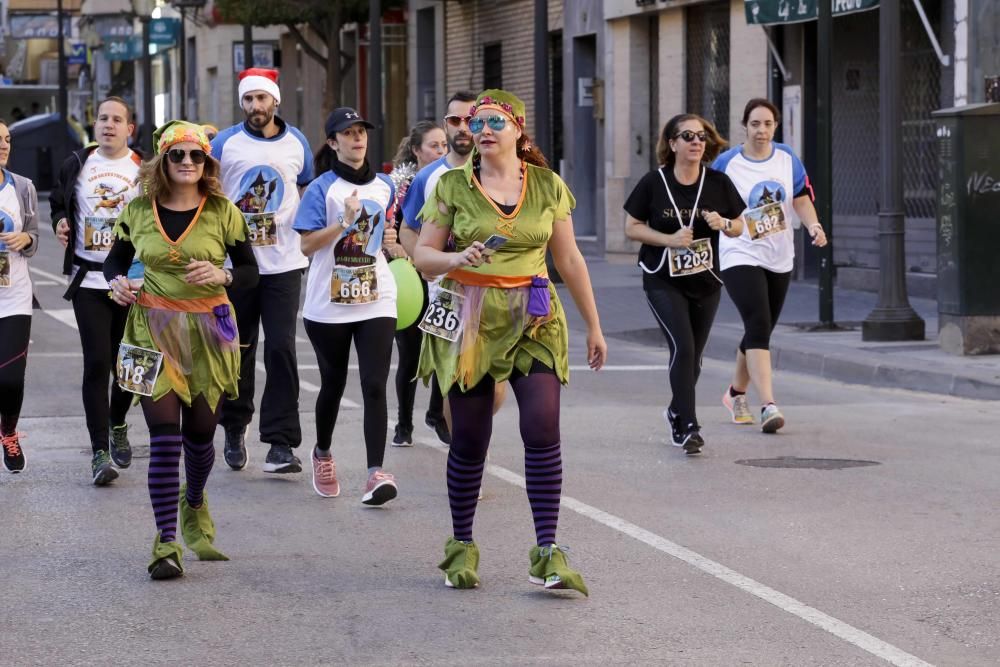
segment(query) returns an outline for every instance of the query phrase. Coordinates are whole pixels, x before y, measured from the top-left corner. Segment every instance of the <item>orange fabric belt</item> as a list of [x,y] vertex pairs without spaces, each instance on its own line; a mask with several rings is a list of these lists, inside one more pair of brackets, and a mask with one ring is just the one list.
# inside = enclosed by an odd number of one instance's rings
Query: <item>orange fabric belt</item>
[[216,296],[194,299],[176,299],[160,296],[152,295],[144,291],[139,292],[137,303],[142,306],[148,308],[194,313],[212,312],[214,307],[230,303],[227,296],[224,292]]
[[[464,269],[454,269],[445,276],[464,285],[479,287],[510,288],[526,287],[531,285],[534,276],[508,276],[484,274]],[[548,277],[542,273],[541,277]]]

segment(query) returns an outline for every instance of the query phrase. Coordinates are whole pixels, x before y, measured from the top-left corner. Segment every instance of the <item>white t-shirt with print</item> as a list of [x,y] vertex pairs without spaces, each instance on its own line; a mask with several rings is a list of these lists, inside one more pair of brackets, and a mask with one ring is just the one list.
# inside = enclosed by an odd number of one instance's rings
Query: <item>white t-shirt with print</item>
[[735,146],[718,157],[712,167],[727,174],[747,204],[747,213],[768,203],[779,203],[784,216],[785,230],[756,240],[751,238],[751,221],[747,220],[741,235],[733,238],[721,234],[719,241],[720,264],[721,270],[740,265],[758,266],[774,272],[783,273],[792,271],[794,262],[794,232],[792,222],[795,216],[793,198],[811,193],[808,177],[801,162],[787,145],[775,142],[771,156],[761,161],[749,159],[743,154],[742,146]]
[[[4,265],[0,267],[0,318],[16,315],[32,315],[32,288],[26,258],[19,252],[11,251],[4,243],[0,241],[0,254],[3,258]],[[6,233],[23,231],[23,221],[21,215],[21,204],[12,178],[8,171],[3,171],[3,180],[0,186],[0,231]]]
[[[344,305],[331,302],[331,284],[335,267],[338,263],[335,257],[335,244],[330,244],[313,253],[307,278],[306,295],[303,308],[303,319],[323,323],[341,323],[362,321],[382,317],[396,318],[396,286],[393,275],[381,250],[371,253],[375,258],[378,293],[378,300],[371,303],[352,305]],[[297,231],[319,231],[331,225],[337,225],[344,212],[344,200],[357,190],[357,196],[368,211],[373,210],[385,220],[392,220],[395,191],[387,175],[381,174],[365,185],[357,185],[340,178],[330,170],[312,182],[304,193],[293,227]]]
[[212,155],[221,162],[221,179],[225,194],[243,213],[250,230],[250,238],[261,275],[268,275],[302,269],[308,266],[308,260],[302,252],[300,237],[291,227],[300,201],[298,186],[304,186],[312,180],[313,160],[307,141],[297,129],[287,124],[277,136],[266,138],[249,134],[242,122],[223,131],[212,141]]
[[[78,176],[75,190],[76,206],[76,235],[75,256],[88,261],[104,263],[114,239],[113,230],[116,219],[127,203],[139,194],[138,179],[140,164],[140,157],[131,150],[124,157],[112,160],[105,157],[96,149],[87,158]],[[89,271],[81,285],[82,288],[109,289],[101,271]],[[73,266],[74,275],[80,268]]]

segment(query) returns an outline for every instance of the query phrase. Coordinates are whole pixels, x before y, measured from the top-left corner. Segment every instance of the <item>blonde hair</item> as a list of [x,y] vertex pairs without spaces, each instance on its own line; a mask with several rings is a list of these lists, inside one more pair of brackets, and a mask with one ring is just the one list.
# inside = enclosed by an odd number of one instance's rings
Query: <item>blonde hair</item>
[[[163,152],[156,155],[150,160],[143,163],[140,169],[139,178],[144,190],[144,194],[153,202],[170,194],[172,187],[170,179],[167,173],[167,153]],[[219,162],[209,154],[204,164],[203,174],[198,183],[199,192],[204,196],[216,196],[225,197],[219,178],[220,170]]]

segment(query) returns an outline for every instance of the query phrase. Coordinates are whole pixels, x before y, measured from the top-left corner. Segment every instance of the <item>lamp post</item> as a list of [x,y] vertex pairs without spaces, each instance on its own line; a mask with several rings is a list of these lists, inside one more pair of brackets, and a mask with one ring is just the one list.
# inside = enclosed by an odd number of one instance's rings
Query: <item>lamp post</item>
[[152,64],[150,53],[150,23],[155,5],[155,0],[132,0],[133,10],[142,25],[142,68],[143,90],[143,122],[140,128],[142,146],[148,155],[152,155],[152,134],[155,129],[153,117]]
[[381,0],[369,0],[369,36],[367,94],[368,109],[367,114],[368,120],[375,125],[375,129],[369,134],[368,143],[368,156],[373,168],[377,171],[382,172],[384,126],[382,102],[382,47],[381,34],[382,30],[381,15]]

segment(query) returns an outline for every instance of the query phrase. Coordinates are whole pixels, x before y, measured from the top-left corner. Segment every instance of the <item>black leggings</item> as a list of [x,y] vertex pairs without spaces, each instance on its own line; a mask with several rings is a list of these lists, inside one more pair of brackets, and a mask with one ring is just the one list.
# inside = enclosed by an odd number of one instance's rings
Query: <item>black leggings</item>
[[680,418],[682,425],[697,424],[696,411],[695,387],[700,373],[703,354],[721,297],[721,290],[715,290],[705,295],[693,296],[668,283],[664,283],[662,287],[646,290],[647,301],[661,329],[666,336],[670,351],[669,378],[672,396],[670,408]]
[[383,464],[387,425],[386,385],[388,380],[396,318],[383,317],[357,322],[330,324],[304,320],[305,330],[315,350],[321,376],[321,387],[316,402],[317,447],[323,451],[331,447],[333,433],[346,384],[352,338],[357,351],[364,410],[364,432],[368,467],[379,467]]
[[790,285],[791,273],[776,273],[757,266],[742,265],[729,268],[722,272],[722,277],[729,295],[739,311],[743,321],[745,333],[739,347],[740,351],[745,353],[747,349],[769,349],[770,336],[778,320]]
[[31,315],[13,315],[0,318],[0,435],[8,435],[15,432],[23,401],[27,354],[30,336]]
[[[72,301],[82,346],[84,370],[82,385],[83,404],[93,451],[107,450],[109,423],[119,425],[125,423],[125,417],[133,399],[133,395],[120,389],[113,377],[115,360],[126,323],[128,309],[111,301],[106,290],[82,288],[76,291]],[[111,386],[109,402],[108,388],[109,381]]]
[[[402,425],[413,428],[413,413],[417,383],[416,377],[419,361],[423,333],[418,327],[419,321],[409,327],[394,334],[398,352],[398,365],[395,377],[395,384],[398,407],[397,422]],[[443,418],[443,399],[438,382],[431,380],[431,393],[426,416],[438,420]]]

